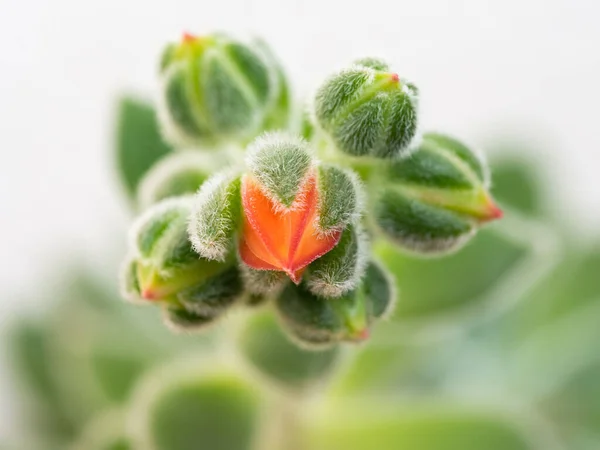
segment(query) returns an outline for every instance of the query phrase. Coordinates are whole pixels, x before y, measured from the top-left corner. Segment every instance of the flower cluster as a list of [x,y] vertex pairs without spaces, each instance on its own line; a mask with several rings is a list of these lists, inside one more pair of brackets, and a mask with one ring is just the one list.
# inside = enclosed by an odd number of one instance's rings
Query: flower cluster
[[161,304],[166,322],[178,329],[198,329],[215,322],[234,306],[259,304],[276,310],[282,327],[300,346],[321,347],[367,339],[372,325],[391,311],[396,298],[395,285],[371,252],[373,239],[384,239],[403,250],[431,256],[460,249],[482,224],[502,216],[489,193],[490,177],[484,161],[468,147],[448,135],[419,132],[418,88],[397,74],[383,61],[366,57],[329,77],[316,92],[309,115],[294,105],[284,72],[271,51],[260,41],[244,43],[220,34],[200,38],[186,34],[180,43],[167,46],[159,66],[162,85],[159,118],[165,139],[180,150],[158,162],[146,175],[138,190],[138,206],[145,210],[133,226],[130,238],[130,253],[122,269],[122,289],[128,299]]

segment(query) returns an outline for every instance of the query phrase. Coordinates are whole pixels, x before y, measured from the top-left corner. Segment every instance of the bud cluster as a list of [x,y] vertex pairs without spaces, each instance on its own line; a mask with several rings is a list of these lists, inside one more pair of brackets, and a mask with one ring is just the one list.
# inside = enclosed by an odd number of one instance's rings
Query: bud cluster
[[[424,255],[441,254],[463,246],[481,225],[502,215],[489,193],[490,176],[484,161],[467,146],[448,136],[433,133],[419,134],[418,88],[391,70],[386,61],[364,57],[328,78],[315,94],[310,113],[295,107],[283,69],[269,48],[259,40],[246,44],[223,35],[197,37],[185,34],[181,42],[167,46],[160,65],[162,87],[159,117],[164,135],[174,146],[187,148],[161,160],[147,173],[138,190],[138,207],[144,211],[132,228],[129,256],[122,270],[122,290],[127,299],[160,304],[167,322],[176,328],[195,329],[212,323],[236,305],[257,305],[275,311],[280,325],[295,342],[308,349],[332,347],[341,342],[358,342],[367,338],[374,323],[389,314],[396,300],[395,285],[371,253],[371,237],[387,239],[391,245]],[[219,162],[227,151],[228,167]]]

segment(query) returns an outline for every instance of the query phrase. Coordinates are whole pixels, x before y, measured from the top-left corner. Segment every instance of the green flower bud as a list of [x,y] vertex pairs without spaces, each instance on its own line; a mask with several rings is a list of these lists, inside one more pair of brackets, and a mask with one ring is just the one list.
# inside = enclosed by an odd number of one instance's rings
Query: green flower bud
[[166,323],[178,329],[189,329],[201,327],[212,322],[223,314],[243,293],[242,280],[234,258],[224,262],[213,261],[200,257],[193,249],[187,233],[187,222],[191,211],[192,199],[187,197],[166,200],[152,207],[134,223],[130,237],[131,255],[122,266],[121,289],[125,297],[138,302],[150,301],[162,304]]
[[424,253],[442,253],[456,250],[466,243],[481,224],[502,217],[502,211],[497,207],[489,193],[489,175],[484,162],[472,151],[461,143],[447,136],[431,133],[425,135],[418,151],[410,158],[396,161],[386,166],[384,176],[386,182],[374,203],[374,216],[379,228],[398,245],[408,250]]
[[209,177],[215,168],[213,163],[205,154],[197,152],[178,152],[164,158],[154,165],[141,181],[138,193],[138,205],[144,209],[166,198],[194,194]]
[[224,172],[216,175],[203,184],[195,199],[188,229],[190,239],[197,253],[203,257],[212,260],[224,261],[234,246],[234,237],[241,224],[242,216],[241,212],[240,183],[239,175],[233,172]]
[[273,108],[281,108],[282,101],[279,80],[283,76],[273,65],[273,57],[255,44],[245,44],[220,34],[203,37],[198,37],[185,34],[180,44],[170,44],[163,53],[160,70],[160,74],[163,87],[160,117],[166,137],[176,145],[185,146],[203,144],[212,144],[234,140],[245,140],[259,133],[268,115]]
[[254,368],[269,379],[290,390],[305,390],[326,379],[335,366],[341,349],[336,347],[322,351],[308,351],[293,344],[284,334],[270,311],[262,314],[256,314],[250,318],[238,335],[237,342],[242,353]]
[[363,207],[363,192],[361,183],[355,173],[347,170],[343,170],[333,165],[323,165],[318,168],[318,177],[317,181],[319,190],[319,200],[318,204],[319,216],[317,224],[318,232],[325,234],[329,234],[335,231],[343,230],[347,225],[357,223],[360,217]]
[[394,293],[392,282],[379,265],[370,262],[360,287],[338,298],[317,297],[310,292],[304,283],[298,286],[289,284],[277,299],[276,307],[285,328],[299,345],[308,348],[322,348],[329,347],[339,342],[359,342],[368,338],[370,326],[378,319],[386,315],[393,305]]
[[384,62],[373,59],[362,59],[350,68],[336,73],[325,82],[317,92],[315,102],[315,120],[320,127],[339,150],[353,156],[370,156],[380,158],[393,158],[406,156],[412,151],[417,134],[418,114],[418,91],[415,85],[401,78],[397,74],[390,71]]
[[315,261],[309,266],[308,273],[306,277],[307,287],[314,295],[331,298],[339,297],[357,287],[364,275],[369,256],[367,240],[362,230],[354,226],[349,226],[342,234],[340,241],[332,250]]

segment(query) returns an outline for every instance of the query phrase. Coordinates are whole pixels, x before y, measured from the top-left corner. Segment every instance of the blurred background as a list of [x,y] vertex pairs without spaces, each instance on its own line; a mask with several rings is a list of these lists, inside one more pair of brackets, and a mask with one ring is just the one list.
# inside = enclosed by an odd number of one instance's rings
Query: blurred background
[[[125,231],[132,216],[115,172],[114,152],[117,99],[127,91],[152,99],[156,86],[157,57],[165,41],[178,38],[183,29],[200,34],[216,30],[262,34],[285,64],[299,95],[310,92],[325,75],[359,56],[384,56],[400,74],[416,81],[422,93],[422,125],[427,129],[445,131],[477,146],[497,163],[499,198],[516,211],[503,227],[489,233],[512,243],[510,249],[486,235],[455,259],[427,267],[393,254],[399,268],[407,266],[404,295],[410,298],[397,316],[408,315],[418,332],[409,339],[441,352],[433,336],[445,327],[419,326],[443,295],[454,295],[457,303],[482,296],[499,283],[488,303],[502,305],[493,325],[473,328],[472,336],[407,375],[405,366],[373,380],[370,386],[408,386],[408,391],[447,392],[461,398],[483,391],[482,398],[505,398],[505,382],[518,400],[522,392],[534,392],[545,412],[544,427],[560,435],[565,449],[600,448],[600,410],[597,345],[596,335],[579,333],[589,321],[600,323],[599,307],[588,299],[600,300],[598,253],[591,250],[600,239],[600,135],[596,131],[600,100],[599,3],[593,0],[413,1],[300,1],[264,0],[176,1],[106,0],[102,2],[0,0],[0,202],[4,257],[1,273],[0,327],[3,343],[0,370],[0,440],[13,441],[24,431],[14,410],[21,402],[11,350],[13,325],[23,316],[40,318],[80,287],[89,274],[104,296],[117,299],[114,277],[125,247]],[[418,281],[436,275],[453,274],[454,284],[441,292],[421,292]],[[467,268],[487,265],[493,268],[482,274],[460,276]],[[379,348],[387,348],[397,335],[383,329]],[[558,316],[547,335],[539,324]],[[71,376],[76,371],[67,359],[62,370]],[[431,300],[430,309],[419,307],[420,296]],[[573,420],[568,432],[553,424]],[[570,392],[590,382],[590,392]],[[589,310],[573,310],[581,298]],[[597,404],[582,406],[583,399],[597,398]],[[544,275],[560,285],[548,288]],[[570,275],[559,283],[553,273]]]

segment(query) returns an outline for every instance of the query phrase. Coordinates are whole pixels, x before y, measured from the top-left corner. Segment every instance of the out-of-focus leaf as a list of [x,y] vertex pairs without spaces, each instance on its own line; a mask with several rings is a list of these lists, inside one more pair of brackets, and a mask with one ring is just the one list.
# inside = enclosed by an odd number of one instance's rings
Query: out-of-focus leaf
[[91,421],[85,428],[75,443],[70,448],[70,450],[133,450],[126,433],[123,413],[119,410],[107,410]]
[[257,314],[250,318],[237,339],[242,352],[253,366],[264,375],[286,387],[294,389],[303,389],[324,380],[334,367],[340,350],[336,347],[324,350],[306,350],[291,342],[285,334],[271,313]]
[[415,343],[405,343],[400,340],[394,345],[379,346],[376,342],[368,343],[362,348],[354,349],[355,354],[349,356],[354,359],[332,380],[332,388],[328,391],[329,395],[335,398],[342,398],[350,395],[365,396],[371,396],[383,398],[401,390],[413,393],[430,394],[436,387],[444,373],[444,367],[440,367],[446,360],[446,355],[451,358],[448,348],[441,343],[419,345]]
[[180,375],[176,369],[173,376],[155,380],[149,380],[145,388],[140,390],[131,410],[131,423],[135,424],[132,437],[134,449],[173,450],[195,450],[199,449],[222,450],[248,450],[254,448],[259,426],[262,397],[260,391],[239,375],[228,370],[215,370],[209,374],[184,371]]
[[172,150],[162,139],[156,120],[154,108],[144,101],[128,96],[126,96],[119,100],[116,136],[117,165],[119,174],[128,193],[133,196],[142,177],[156,161]]
[[[29,352],[34,352],[29,370],[41,382],[43,387],[51,387],[54,404],[41,411],[41,420],[55,422],[62,414],[72,430],[77,430],[110,405],[122,403],[127,400],[134,385],[145,372],[159,363],[173,358],[181,352],[193,346],[197,351],[205,349],[210,338],[206,336],[175,336],[162,325],[159,315],[151,308],[138,308],[126,303],[115,295],[113,287],[105,285],[84,269],[69,271],[69,278],[62,284],[58,282],[53,296],[60,299],[44,322],[43,335],[28,337],[31,342]],[[39,349],[45,353],[38,358],[36,353]]]
[[[574,450],[595,450],[600,442],[600,360],[575,374],[561,389],[560,389],[544,400],[541,406],[549,417],[562,428],[563,433],[569,438],[581,443],[581,445],[570,447]],[[595,436],[594,442],[589,445],[583,445],[587,442],[586,435]]]
[[14,326],[8,340],[16,378],[28,396],[22,403],[26,417],[27,425],[36,431],[36,435],[31,437],[45,442],[49,448],[53,442],[63,442],[71,438],[75,431],[74,426],[67,416],[51,372],[53,363],[49,357],[48,346],[48,329],[42,324],[37,324],[32,322],[22,321]]
[[512,209],[528,215],[539,216],[544,213],[543,190],[539,172],[534,166],[533,163],[523,158],[518,158],[501,159],[492,163],[492,177],[493,181],[492,190],[493,195],[499,202],[502,206],[508,206]]
[[481,230],[471,243],[459,252],[439,259],[421,258],[410,255],[402,254],[390,246],[382,245],[377,246],[377,252],[395,278],[400,293],[393,320],[402,321],[409,318],[424,318],[452,312],[457,308],[471,305],[480,299],[494,287],[495,283],[522,259],[527,253],[525,248],[492,230]]
[[357,405],[342,406],[339,411],[331,411],[325,416],[311,420],[310,443],[308,447],[312,450],[392,450],[405,449],[432,450],[523,450],[535,448],[531,437],[527,435],[518,427],[498,415],[484,411],[468,411],[459,407],[442,409],[422,410],[418,408],[412,411],[386,410],[380,405]]
[[524,301],[520,303],[505,321],[504,325],[509,333],[522,337],[536,328],[561,317],[579,307],[596,299],[600,293],[600,244],[588,245],[585,249],[573,248],[569,249],[551,275],[533,289]]

